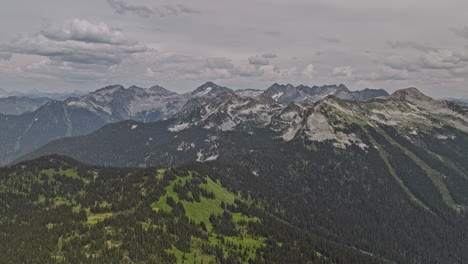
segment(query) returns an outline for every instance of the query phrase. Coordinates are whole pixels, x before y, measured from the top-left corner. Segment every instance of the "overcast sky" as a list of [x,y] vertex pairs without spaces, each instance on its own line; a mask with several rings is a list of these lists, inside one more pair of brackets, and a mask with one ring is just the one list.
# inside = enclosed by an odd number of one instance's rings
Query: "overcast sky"
[[92,90],[110,84],[136,85],[147,87],[157,84],[178,92],[191,90],[208,80],[233,88],[266,88],[275,82],[311,85],[344,84],[353,90],[367,88],[383,88],[390,92],[402,88],[413,86],[434,97],[468,97],[468,1],[464,0],[319,0],[242,0],[230,1],[208,0],[79,0],[1,0],[0,19],[0,87],[7,90],[24,90],[37,89],[45,91]]

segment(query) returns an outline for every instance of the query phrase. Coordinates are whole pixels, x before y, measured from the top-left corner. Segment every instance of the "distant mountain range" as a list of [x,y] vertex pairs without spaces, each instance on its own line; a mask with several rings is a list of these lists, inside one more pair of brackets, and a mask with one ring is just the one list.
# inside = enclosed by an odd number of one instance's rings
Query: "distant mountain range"
[[32,112],[36,110],[40,107],[53,100],[53,99],[42,97],[43,98],[38,98],[20,97],[12,96],[8,97],[0,98],[0,113],[7,115],[19,115],[28,112]]
[[450,100],[461,104],[468,105],[468,99],[448,99]]
[[[266,210],[291,225],[329,240],[342,243],[387,263],[464,263],[468,257],[468,221],[466,217],[468,210],[468,107],[450,101],[436,100],[425,95],[415,88],[400,89],[392,94],[363,101],[344,100],[332,95],[310,104],[295,102],[284,104],[265,94],[250,97],[210,83],[184,95],[167,95],[187,100],[170,119],[147,123],[130,120],[107,125],[88,135],[57,139],[15,161],[24,161],[50,154],[65,155],[86,163],[104,166],[126,167],[171,166],[179,165],[213,177],[232,190],[256,201]],[[133,90],[114,87],[96,92],[95,111],[112,116],[117,106],[100,110],[98,102],[109,102],[108,94]],[[133,180],[128,189],[144,186]]]
[[329,94],[359,100],[386,94],[384,91],[367,89],[360,92],[351,92],[342,85],[338,86],[327,86],[323,88],[306,88],[302,86],[301,91],[309,91],[304,98],[297,95],[294,99],[278,96],[272,93],[273,90],[280,93],[291,89],[292,85],[274,85],[265,91],[255,90],[234,90],[208,82],[191,92],[180,94],[168,90],[159,86],[144,88],[133,86],[126,88],[121,85],[113,85],[102,88],[80,97],[70,97],[63,101],[51,100],[42,101],[43,105],[32,112],[25,110],[35,108],[31,104],[16,97],[15,103],[6,103],[0,99],[0,111],[2,108],[4,114],[0,114],[0,164],[9,162],[55,139],[66,137],[82,135],[92,132],[106,124],[117,122],[130,119],[141,122],[150,122],[170,119],[187,107],[205,99],[215,98],[223,94],[249,99],[258,98],[272,102],[286,103],[290,101],[310,102],[314,99],[308,95],[313,93],[316,99],[323,98]]
[[78,97],[83,95],[87,92],[78,91],[68,92],[58,93],[44,92],[37,90],[32,90],[23,92],[15,91],[9,91],[5,89],[0,88],[0,98],[5,97],[27,97],[32,99],[41,98],[50,98],[56,100],[64,100],[70,97]]

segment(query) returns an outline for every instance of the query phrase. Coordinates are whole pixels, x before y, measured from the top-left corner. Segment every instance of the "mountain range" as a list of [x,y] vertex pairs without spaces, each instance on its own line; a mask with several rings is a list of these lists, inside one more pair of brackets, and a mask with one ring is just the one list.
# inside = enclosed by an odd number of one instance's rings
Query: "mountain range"
[[452,99],[452,101],[456,102],[461,104],[468,105],[468,100],[466,99]]
[[56,140],[20,158],[16,162],[34,159],[49,154],[65,155],[85,163],[103,166],[123,167],[180,166],[218,180],[229,190],[258,203],[266,212],[298,229],[349,248],[353,248],[387,263],[466,263],[468,256],[467,240],[468,236],[468,173],[468,107],[450,101],[436,100],[425,95],[415,88],[400,89],[392,94],[363,101],[344,100],[332,95],[311,104],[296,102],[284,104],[268,96],[258,95],[253,98],[216,87],[216,96],[193,96],[210,95],[212,86],[195,90],[191,97],[172,118],[148,123],[131,120],[106,125],[90,134]]
[[[272,99],[260,96],[256,98],[242,97],[228,91],[220,91],[217,96],[212,98],[196,97],[191,99],[170,119],[164,121],[145,124],[137,121],[127,121],[106,126],[86,136],[67,138],[52,142],[25,156],[21,160],[56,153],[66,155],[91,164],[103,164],[115,166],[160,165],[174,165],[193,160],[204,161],[219,157],[218,147],[220,139],[231,133],[244,133],[255,138],[255,130],[262,130],[270,135],[271,140],[287,142],[297,140],[312,142],[331,142],[334,146],[344,149],[354,145],[366,151],[373,146],[363,143],[366,139],[351,131],[351,127],[359,127],[364,131],[369,127],[375,128],[386,126],[396,129],[406,137],[413,137],[423,133],[429,133],[435,138],[442,140],[455,138],[452,128],[464,133],[468,132],[468,108],[453,102],[435,100],[424,95],[414,87],[397,91],[390,96],[377,98],[362,102],[345,100],[332,96],[310,105],[299,103],[281,104]],[[112,155],[104,151],[106,145],[113,146]],[[118,140],[130,142],[133,146],[113,143]],[[132,148],[140,152],[128,156]],[[117,154],[122,152],[122,158]],[[109,137],[110,133],[116,136]],[[172,148],[167,150],[164,146]],[[102,159],[96,156],[101,155]]]
[[0,98],[5,97],[27,97],[31,99],[44,98],[50,98],[56,100],[64,100],[70,97],[77,97],[81,96],[85,94],[85,92],[79,91],[65,92],[59,93],[61,92],[52,93],[54,92],[46,92],[40,91],[35,89],[27,91],[9,91],[5,89],[0,88]]
[[48,102],[53,100],[45,97],[38,98],[20,97],[12,96],[8,97],[0,98],[0,113],[6,115],[19,115],[28,112],[32,112],[36,110],[40,107],[46,104]]
[[[25,112],[24,108],[32,109],[31,104],[16,98],[14,104],[0,101],[0,109],[4,109],[5,114],[0,114],[0,164],[5,164],[53,140],[65,137],[84,135],[92,132],[106,124],[118,122],[129,119],[144,122],[149,122],[170,119],[183,110],[186,104],[190,105],[208,98],[214,98],[222,94],[228,94],[232,96],[238,96],[246,99],[259,97],[270,98],[271,90],[279,91],[283,88],[274,85],[263,92],[256,90],[243,90],[235,91],[215,84],[209,81],[191,92],[180,94],[168,90],[159,86],[144,89],[136,86],[126,88],[121,85],[113,85],[102,88],[80,97],[70,97],[63,101],[50,100],[32,112]],[[367,89],[361,92],[350,92],[343,86],[326,86],[329,87],[336,87],[337,95],[348,97],[348,94],[361,94],[359,98],[364,98],[381,95],[382,92]],[[281,86],[288,90],[291,85]],[[299,101],[305,101],[299,97],[295,98]],[[23,112],[17,116],[12,114]],[[321,90],[329,92],[328,88]]]

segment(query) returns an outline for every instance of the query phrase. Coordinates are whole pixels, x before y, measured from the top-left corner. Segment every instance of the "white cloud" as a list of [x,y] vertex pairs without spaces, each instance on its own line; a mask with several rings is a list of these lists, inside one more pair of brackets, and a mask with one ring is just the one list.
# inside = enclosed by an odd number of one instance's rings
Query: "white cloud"
[[313,64],[308,64],[302,72],[303,75],[309,78],[315,77],[314,76],[316,72],[315,68]]
[[348,66],[343,66],[339,67],[335,67],[332,72],[331,75],[335,77],[349,77],[351,76],[353,71],[352,67]]
[[254,56],[253,57],[249,57],[248,61],[249,61],[250,64],[255,65],[269,65],[270,63],[268,59],[264,57]]

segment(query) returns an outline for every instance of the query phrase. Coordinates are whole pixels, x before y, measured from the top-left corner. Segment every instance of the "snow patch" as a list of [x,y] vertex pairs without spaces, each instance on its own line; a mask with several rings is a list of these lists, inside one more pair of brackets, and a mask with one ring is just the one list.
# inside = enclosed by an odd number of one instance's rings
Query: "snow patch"
[[205,161],[212,161],[217,159],[218,157],[218,155],[213,155],[205,159]]
[[187,151],[194,148],[196,144],[192,143],[185,142],[184,141],[180,143],[177,148],[177,151]]
[[213,88],[214,87],[209,87],[207,88],[203,91],[200,92],[195,95],[197,97],[203,96],[209,93]]
[[168,128],[169,131],[174,132],[181,131],[189,127],[191,125],[188,123],[184,123],[176,125],[175,125],[172,127]]
[[281,92],[279,93],[278,93],[272,96],[272,99],[276,101],[285,93]]

